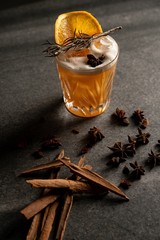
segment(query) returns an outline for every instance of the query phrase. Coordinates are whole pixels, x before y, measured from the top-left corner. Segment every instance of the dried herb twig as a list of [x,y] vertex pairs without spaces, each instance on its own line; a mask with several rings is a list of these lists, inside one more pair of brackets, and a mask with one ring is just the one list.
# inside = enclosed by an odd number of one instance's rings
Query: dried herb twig
[[74,36],[67,39],[66,39],[62,45],[55,43],[50,43],[48,40],[45,44],[49,45],[49,47],[42,52],[49,54],[48,55],[49,57],[53,57],[57,56],[61,53],[65,53],[66,52],[70,49],[72,48],[78,51],[84,49],[84,48],[88,48],[91,44],[92,41],[104,36],[106,36],[113,33],[118,30],[122,29],[122,27],[120,26],[113,28],[105,32],[98,34],[90,36],[86,34],[82,33],[79,33],[79,36],[76,36],[76,30]]

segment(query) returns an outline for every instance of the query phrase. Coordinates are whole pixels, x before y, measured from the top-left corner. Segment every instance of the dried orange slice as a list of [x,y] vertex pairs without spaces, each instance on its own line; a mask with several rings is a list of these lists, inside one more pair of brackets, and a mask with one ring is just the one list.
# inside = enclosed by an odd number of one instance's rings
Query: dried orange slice
[[63,44],[63,43],[66,39],[74,36],[74,34],[78,36],[80,32],[81,33],[90,35],[101,33],[102,31],[101,25],[100,24],[96,18],[90,13],[86,11],[74,11],[72,12],[64,13],[58,16],[58,17],[55,23],[55,42],[58,44]]

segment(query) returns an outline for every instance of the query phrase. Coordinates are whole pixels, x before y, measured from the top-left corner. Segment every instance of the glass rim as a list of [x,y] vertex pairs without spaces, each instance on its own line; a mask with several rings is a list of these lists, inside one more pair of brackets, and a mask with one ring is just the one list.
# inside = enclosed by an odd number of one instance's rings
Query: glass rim
[[119,55],[119,47],[116,41],[110,36],[109,37],[111,38],[116,42],[117,46],[117,53],[115,57],[109,62],[107,62],[103,64],[98,65],[98,67],[92,68],[82,69],[84,70],[80,69],[74,69],[71,67],[65,64],[65,62],[61,61],[58,56],[55,58],[58,64],[59,64],[66,69],[70,71],[71,71],[81,74],[90,74],[95,73],[102,72],[110,68],[117,62]]

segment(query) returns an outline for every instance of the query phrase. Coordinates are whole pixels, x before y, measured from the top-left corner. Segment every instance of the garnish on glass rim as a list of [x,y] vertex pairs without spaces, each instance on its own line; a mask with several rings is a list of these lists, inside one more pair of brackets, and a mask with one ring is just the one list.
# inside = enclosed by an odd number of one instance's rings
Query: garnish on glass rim
[[122,27],[120,26],[113,28],[105,32],[99,34],[95,34],[91,36],[90,36],[87,34],[79,32],[79,36],[76,36],[76,31],[74,32],[74,36],[72,37],[67,38],[63,43],[63,44],[52,43],[47,40],[47,42],[43,44],[45,45],[49,45],[49,47],[42,52],[49,54],[47,55],[50,57],[55,57],[59,55],[59,54],[63,52],[67,52],[68,50],[72,48],[76,50],[77,51],[79,51],[90,46],[92,41],[104,36],[106,36],[118,30],[122,29]]

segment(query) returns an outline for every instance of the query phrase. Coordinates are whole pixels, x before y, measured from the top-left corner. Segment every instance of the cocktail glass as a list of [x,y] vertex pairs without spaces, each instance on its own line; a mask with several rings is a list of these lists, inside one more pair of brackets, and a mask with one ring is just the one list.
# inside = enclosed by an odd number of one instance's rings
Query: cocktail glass
[[[67,52],[56,57],[57,67],[61,84],[63,95],[64,102],[66,107],[69,112],[77,116],[82,117],[93,117],[102,114],[109,106],[111,96],[113,81],[115,73],[118,58],[119,54],[119,49],[117,43],[112,37],[108,36],[94,41],[91,45],[90,49],[86,49],[79,51],[72,49]],[[103,54],[104,58],[103,63],[95,67],[89,66],[87,63],[87,54],[92,54],[97,57],[101,57]]]

